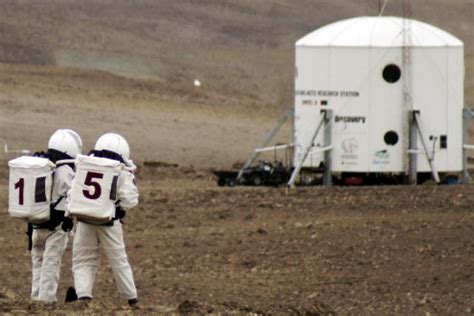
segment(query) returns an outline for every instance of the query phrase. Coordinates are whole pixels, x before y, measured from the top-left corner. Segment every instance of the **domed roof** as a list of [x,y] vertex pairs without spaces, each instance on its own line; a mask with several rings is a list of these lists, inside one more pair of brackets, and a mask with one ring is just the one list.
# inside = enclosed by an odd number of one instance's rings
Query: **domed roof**
[[[406,41],[408,46],[415,47],[430,47],[463,46],[462,41],[450,34],[432,25],[411,19],[406,19],[398,17],[357,17],[333,23],[316,30],[297,41],[295,46],[319,46],[354,47],[403,47]],[[411,39],[407,40],[404,35],[405,26],[411,31],[407,33]]]

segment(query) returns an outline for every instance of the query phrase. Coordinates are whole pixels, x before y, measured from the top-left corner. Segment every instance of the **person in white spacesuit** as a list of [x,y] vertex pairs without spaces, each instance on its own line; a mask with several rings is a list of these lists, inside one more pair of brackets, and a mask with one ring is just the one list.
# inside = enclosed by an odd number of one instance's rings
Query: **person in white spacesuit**
[[48,222],[36,225],[29,224],[30,245],[32,261],[32,280],[31,299],[46,302],[57,302],[56,294],[58,287],[62,257],[67,245],[68,239],[68,233],[73,227],[73,220],[65,217],[65,207],[66,197],[71,185],[74,175],[74,168],[73,159],[82,152],[82,141],[79,135],[71,129],[60,129],[53,133],[49,140],[47,153],[41,152],[34,155],[47,158],[56,164],[53,175],[53,186],[50,211],[50,218]]
[[[128,261],[123,237],[122,222],[126,210],[138,205],[138,190],[135,184],[135,179],[130,167],[135,165],[129,160],[130,150],[127,141],[120,135],[113,133],[108,133],[101,136],[97,141],[95,147],[89,156],[119,161],[124,168],[119,171],[118,178],[110,181],[116,181],[116,189],[112,190],[110,201],[107,201],[108,195],[104,203],[114,203],[111,208],[115,210],[115,216],[109,222],[98,224],[93,221],[78,217],[78,221],[73,244],[73,270],[75,289],[78,299],[88,301],[92,299],[92,291],[100,256],[99,248],[103,249],[113,273],[119,295],[128,301],[130,306],[137,306],[137,292],[131,267]],[[86,171],[86,177],[82,180],[77,177],[76,182],[82,181],[76,192],[74,183],[71,193],[81,197],[86,209],[89,202],[95,208],[99,202],[99,195],[111,186],[106,180],[107,176],[95,170]],[[99,209],[106,209],[107,205],[98,205]]]

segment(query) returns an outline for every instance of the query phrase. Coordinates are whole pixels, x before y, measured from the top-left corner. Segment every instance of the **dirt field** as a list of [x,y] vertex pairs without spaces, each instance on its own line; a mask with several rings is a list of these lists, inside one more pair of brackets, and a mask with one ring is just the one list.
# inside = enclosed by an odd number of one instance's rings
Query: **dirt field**
[[[140,296],[140,308],[137,314],[194,313],[328,315],[332,312],[342,315],[350,314],[447,315],[468,315],[474,313],[474,240],[473,186],[422,186],[298,188],[287,195],[283,188],[255,188],[249,187],[219,188],[207,172],[188,169],[161,168],[142,170],[140,178],[141,205],[129,213],[125,226],[127,246]],[[55,306],[33,303],[29,300],[30,268],[24,224],[1,212],[0,217],[1,240],[0,281],[0,313],[23,313],[131,313],[125,303],[118,298],[112,276],[104,258],[95,286],[95,300],[88,306],[59,303]],[[72,284],[70,247],[64,259],[59,297],[63,298],[67,287]],[[6,207],[6,190],[3,180],[0,195],[1,203]]]
[[[187,166],[193,165],[202,168],[229,168],[234,162],[245,160],[251,151],[284,111],[260,107],[259,101],[245,96],[227,96],[207,88],[183,87],[180,83],[162,82],[157,79],[132,78],[104,72],[42,66],[0,64],[0,144],[7,143],[11,149],[28,149],[33,151],[45,148],[50,135],[58,128],[72,128],[80,134],[84,142],[84,151],[90,150],[100,134],[112,131],[122,134],[130,143],[133,159],[139,162],[157,160]],[[280,141],[288,143],[290,138],[290,124],[281,134]],[[0,151],[0,159],[9,157]]]

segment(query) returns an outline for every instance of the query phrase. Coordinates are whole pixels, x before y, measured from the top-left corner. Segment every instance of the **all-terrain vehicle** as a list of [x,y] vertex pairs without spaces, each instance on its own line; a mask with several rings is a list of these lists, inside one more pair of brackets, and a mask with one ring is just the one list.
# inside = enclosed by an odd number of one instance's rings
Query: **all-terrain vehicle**
[[261,186],[259,185],[268,185],[277,186],[287,183],[291,175],[291,168],[286,166],[280,161],[276,161],[272,163],[267,161],[259,161],[259,163],[253,166],[248,167],[244,169],[242,175],[237,182],[238,171],[214,171],[214,174],[218,177],[217,184],[220,186],[233,186],[237,184]]

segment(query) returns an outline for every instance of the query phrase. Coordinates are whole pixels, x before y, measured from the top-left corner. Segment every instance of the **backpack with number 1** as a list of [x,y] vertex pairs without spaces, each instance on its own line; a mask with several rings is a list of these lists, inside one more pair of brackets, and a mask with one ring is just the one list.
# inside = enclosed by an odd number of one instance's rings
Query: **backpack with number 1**
[[115,216],[115,202],[117,198],[117,188],[120,171],[124,165],[115,160],[91,156],[79,155],[76,159],[76,174],[72,184],[70,194],[68,200],[68,213],[82,221],[94,224],[103,224],[112,220]]
[[12,217],[19,218],[33,224],[40,224],[49,221],[50,217],[50,207],[53,177],[53,170],[55,166],[49,159],[40,157],[23,156],[7,162],[10,168],[9,179],[9,205],[8,209],[9,213]]

